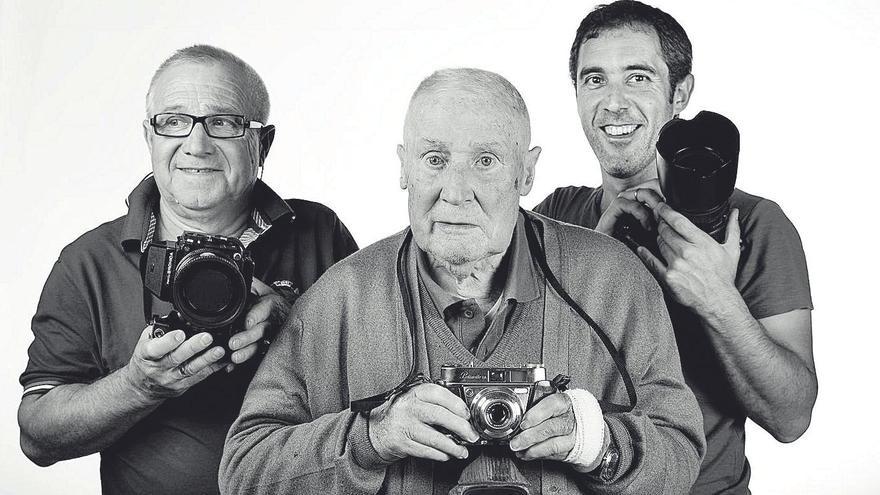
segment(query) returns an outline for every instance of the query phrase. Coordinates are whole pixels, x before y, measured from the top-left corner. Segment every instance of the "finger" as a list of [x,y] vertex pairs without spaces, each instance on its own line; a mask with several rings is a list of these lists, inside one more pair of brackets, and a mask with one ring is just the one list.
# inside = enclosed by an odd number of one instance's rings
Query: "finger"
[[262,296],[271,294],[275,293],[274,289],[260,280],[255,277],[252,279],[251,290],[252,293],[258,296]]
[[209,347],[213,341],[213,337],[208,333],[202,332],[188,339],[184,342],[176,349],[166,355],[166,358],[172,367],[179,366],[190,359],[194,356],[200,353]]
[[518,454],[519,458],[527,461],[531,460],[540,459],[561,460],[565,459],[574,446],[574,441],[573,434],[569,436],[556,436],[541,442]]
[[223,363],[214,362],[188,377],[183,379],[182,381],[187,388],[191,387],[207,378],[214,373],[225,367]]
[[[658,224],[657,229],[657,234],[668,247],[668,248],[680,255],[685,245],[690,244],[690,242],[671,227],[665,220],[661,220]],[[657,239],[659,244],[661,239]]]
[[205,369],[215,364],[218,364],[217,370],[223,368],[225,365],[216,362],[222,358],[225,352],[221,346],[216,346],[200,354],[196,357],[184,363],[177,368],[180,375],[185,378],[197,375]]
[[461,459],[467,458],[468,453],[467,448],[457,443],[447,436],[430,427],[423,424],[417,424],[412,427],[410,431],[410,438],[417,444],[441,452],[448,457],[455,457]]
[[595,229],[607,235],[613,235],[615,228],[621,217],[628,215],[634,217],[645,229],[652,229],[651,225],[653,221],[650,210],[645,207],[636,201],[621,197],[622,198],[616,198],[602,215]]
[[410,392],[421,401],[441,406],[462,418],[469,419],[470,415],[468,408],[460,398],[444,387],[431,383],[426,383],[414,387]]
[[636,188],[649,189],[656,193],[659,197],[663,198],[663,194],[661,186],[658,178],[654,178],[646,181],[636,186]]
[[[664,263],[660,260],[646,248],[642,246],[639,246],[636,253],[648,269],[657,280],[663,280],[665,277],[667,269]],[[662,254],[662,247],[661,252]]]
[[154,360],[160,360],[170,352],[179,347],[185,339],[185,333],[181,330],[176,330],[169,332],[162,336],[157,338],[151,338],[153,330],[153,326],[149,326],[144,329],[139,339],[137,346],[143,350],[142,355],[145,359]]
[[645,205],[652,209],[665,200],[657,191],[642,185],[636,187],[626,190],[619,194],[618,197],[622,197]]
[[735,208],[731,210],[728,220],[726,231],[726,235],[724,243],[726,247],[729,247],[734,244],[736,249],[738,252],[740,245],[740,241],[741,235],[739,223],[739,210]]
[[549,396],[539,402],[525,413],[520,428],[524,430],[531,428],[553,417],[562,415],[568,412],[572,408],[570,398],[565,394],[558,393]]
[[662,219],[673,230],[683,238],[690,242],[694,242],[702,236],[707,236],[704,232],[698,228],[689,220],[683,215],[675,211],[665,203],[660,203],[653,209],[658,222]]
[[264,320],[250,327],[246,330],[235,334],[231,337],[228,343],[231,350],[236,350],[241,349],[257,342],[265,335],[269,322]]
[[249,328],[261,322],[269,320],[272,313],[273,308],[276,303],[271,297],[260,296],[260,298],[249,309],[245,318],[245,327]]
[[232,353],[231,357],[231,361],[236,364],[240,364],[250,359],[258,353],[259,347],[259,343],[253,343],[244,348],[243,348]]
[[552,437],[570,435],[574,430],[574,423],[573,419],[565,416],[556,416],[546,420],[535,426],[523,430],[512,439],[509,446],[514,451],[521,451],[529,449],[531,447]]
[[444,407],[435,404],[427,403],[421,403],[412,411],[418,420],[424,423],[440,427],[445,429],[462,439],[468,442],[473,443],[479,439],[479,435],[468,420],[462,418]]

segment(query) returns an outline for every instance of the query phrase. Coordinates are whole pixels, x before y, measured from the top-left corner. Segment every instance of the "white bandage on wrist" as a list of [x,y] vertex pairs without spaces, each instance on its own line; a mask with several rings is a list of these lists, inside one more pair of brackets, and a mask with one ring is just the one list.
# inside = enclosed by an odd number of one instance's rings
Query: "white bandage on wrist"
[[606,431],[606,426],[599,403],[589,391],[581,389],[571,389],[564,392],[570,398],[576,422],[575,433],[575,445],[563,462],[576,465],[579,471],[587,472],[597,467],[601,460],[605,443]]

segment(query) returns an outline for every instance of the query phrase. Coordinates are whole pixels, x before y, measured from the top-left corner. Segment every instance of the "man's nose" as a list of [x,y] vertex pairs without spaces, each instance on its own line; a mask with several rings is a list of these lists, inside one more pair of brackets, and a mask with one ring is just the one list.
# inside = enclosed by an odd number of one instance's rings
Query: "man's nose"
[[199,123],[195,124],[189,136],[184,139],[183,150],[185,154],[196,156],[202,156],[211,154],[214,146],[211,136],[208,136],[204,127],[205,123]]
[[607,92],[603,101],[605,110],[615,113],[628,109],[629,103],[626,87],[621,84],[610,84],[607,88]]
[[474,199],[474,193],[472,181],[467,166],[459,166],[453,165],[443,170],[441,177],[441,187],[440,198],[447,203],[458,206],[466,203]]

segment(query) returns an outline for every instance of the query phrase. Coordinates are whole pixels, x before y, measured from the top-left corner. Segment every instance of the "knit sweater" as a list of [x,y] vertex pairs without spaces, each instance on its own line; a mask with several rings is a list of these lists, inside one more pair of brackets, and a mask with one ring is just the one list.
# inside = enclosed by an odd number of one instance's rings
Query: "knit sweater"
[[[222,493],[387,493],[392,494],[431,493],[433,461],[411,458],[387,465],[376,456],[369,439],[366,418],[350,411],[349,400],[364,398],[396,386],[410,370],[413,348],[396,277],[395,262],[405,231],[365,248],[334,266],[296,303],[289,319],[261,365],[247,393],[239,417],[229,431],[220,470],[220,485]],[[598,233],[527,213],[541,224],[548,264],[570,294],[607,333],[624,358],[638,394],[638,405],[629,413],[605,413],[605,421],[621,450],[620,465],[613,481],[605,485],[559,461],[541,461],[541,488],[546,494],[593,493],[686,493],[697,475],[705,447],[701,416],[694,395],[684,383],[672,329],[660,288],[635,256],[617,241]],[[591,330],[551,289],[545,290],[543,310],[542,356],[549,377],[561,373],[572,376],[571,387],[586,389],[596,397],[626,405],[627,393],[604,346]],[[429,375],[427,349],[419,310],[416,349],[420,370]],[[408,256],[409,272],[415,273],[415,256]]]

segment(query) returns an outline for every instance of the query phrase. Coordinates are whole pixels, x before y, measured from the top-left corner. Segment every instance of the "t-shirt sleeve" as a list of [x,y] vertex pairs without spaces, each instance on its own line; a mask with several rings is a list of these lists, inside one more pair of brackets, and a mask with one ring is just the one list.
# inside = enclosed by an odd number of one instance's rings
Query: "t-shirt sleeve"
[[752,315],[758,319],[780,314],[799,309],[813,309],[806,260],[800,236],[792,223],[777,204],[769,200],[761,199],[750,212],[740,212],[741,237],[743,244],[736,284]]
[[560,194],[560,188],[557,188],[554,192],[549,195],[542,201],[536,205],[533,209],[534,212],[541,214],[550,218],[558,219],[558,203],[557,199]]
[[25,394],[45,392],[57,385],[69,383],[89,383],[103,376],[103,367],[94,333],[89,306],[84,300],[63,261],[59,260],[55,264],[43,289],[32,325],[34,340],[28,350],[28,364],[20,379]]

